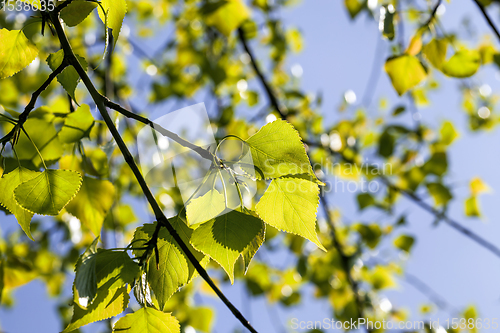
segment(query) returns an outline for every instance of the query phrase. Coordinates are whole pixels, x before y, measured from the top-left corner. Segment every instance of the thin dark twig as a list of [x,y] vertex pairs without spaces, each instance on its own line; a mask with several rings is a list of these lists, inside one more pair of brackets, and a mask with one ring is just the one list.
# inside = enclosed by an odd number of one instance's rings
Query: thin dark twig
[[500,42],[500,34],[499,30],[498,30],[488,14],[484,6],[477,0],[473,0],[479,8],[488,24],[495,34],[499,40]]
[[249,55],[252,66],[267,94],[269,100],[274,109],[278,112],[282,119],[286,119],[286,114],[284,114],[276,96],[261,70],[253,53],[249,46],[245,36],[245,34],[242,28],[238,28],[238,35],[241,42],[246,53]]
[[98,92],[87,74],[77,59],[62,27],[58,13],[52,13],[51,18],[64,53],[70,64],[74,66],[82,81],[89,92],[106,124],[110,131],[126,162],[131,169],[150,205],[154,213],[157,220],[157,224],[153,236],[148,243],[149,247],[155,250],[161,227],[165,227],[197,271],[234,315],[251,333],[258,333],[241,313],[227,298],[211,279],[207,272],[201,265],[166,217],[148,186],[132,156],[106,109],[106,98]]

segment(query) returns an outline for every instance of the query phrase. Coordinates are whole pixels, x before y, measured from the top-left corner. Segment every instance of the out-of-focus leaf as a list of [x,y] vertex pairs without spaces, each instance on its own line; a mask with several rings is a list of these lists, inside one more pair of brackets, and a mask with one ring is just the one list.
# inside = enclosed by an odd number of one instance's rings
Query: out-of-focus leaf
[[394,241],[394,246],[400,249],[409,253],[415,242],[415,238],[411,236],[407,235],[399,235]]
[[420,62],[415,56],[407,55],[402,55],[395,57],[389,58],[386,62],[384,67],[391,80],[393,86],[398,94],[402,95],[409,90],[415,87],[427,77],[427,72]]
[[479,68],[481,64],[481,60],[479,52],[475,50],[469,50],[463,49],[458,51],[447,61],[443,64],[442,68],[442,72],[447,75],[453,77],[460,78],[464,78],[469,77],[475,74]]

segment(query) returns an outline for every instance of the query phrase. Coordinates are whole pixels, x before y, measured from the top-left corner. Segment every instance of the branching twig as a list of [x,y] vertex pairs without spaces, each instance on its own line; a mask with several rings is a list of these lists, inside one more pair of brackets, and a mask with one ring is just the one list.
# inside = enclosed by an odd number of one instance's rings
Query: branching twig
[[234,305],[228,299],[214,283],[206,271],[200,264],[179,235],[167,219],[153,195],[126,145],[108,113],[106,109],[106,98],[99,93],[83,68],[77,59],[73,51],[61,24],[58,13],[51,13],[51,17],[58,37],[65,55],[70,64],[74,66],[82,81],[86,87],[95,103],[103,119],[108,127],[120,150],[126,162],[130,167],[142,190],[154,212],[157,222],[157,226],[153,237],[148,244],[155,244],[158,240],[159,231],[161,227],[165,227],[193,265],[202,278],[205,280],[233,314],[250,332],[257,333],[257,332]]
[[499,40],[500,42],[500,33],[491,19],[488,14],[485,8],[481,3],[481,2],[477,0],[473,0],[479,8],[488,24],[495,34]]

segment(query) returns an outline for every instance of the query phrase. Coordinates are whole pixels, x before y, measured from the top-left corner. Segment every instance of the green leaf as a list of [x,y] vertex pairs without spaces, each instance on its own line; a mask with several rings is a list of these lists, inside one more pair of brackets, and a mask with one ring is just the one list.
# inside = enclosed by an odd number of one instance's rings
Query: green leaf
[[[79,81],[80,77],[76,70],[73,66],[68,66],[57,76],[57,80],[71,97],[72,99],[76,101],[75,95],[75,91]],[[57,69],[61,64],[64,58],[64,52],[61,48],[58,52],[50,54],[47,59],[47,62],[49,66],[53,71]],[[75,55],[78,61],[84,69],[86,71],[88,67],[86,60],[78,55]]]
[[286,177],[273,180],[255,208],[257,213],[262,220],[268,224],[280,230],[299,235],[311,241],[324,251],[326,250],[319,241],[315,228],[316,224],[316,214],[319,201],[319,187],[316,183],[306,179],[297,177]]
[[248,8],[242,0],[228,0],[223,2],[221,6],[207,16],[205,21],[208,25],[213,26],[223,34],[226,36],[228,36],[241,25],[244,21],[250,17],[250,12]]
[[97,251],[96,246],[100,238],[96,238],[83,254],[79,258],[75,266],[75,278],[74,282],[75,300],[80,304],[84,302],[82,299],[84,299],[86,303],[84,307],[91,303],[95,297],[97,292],[97,287],[96,264],[97,259],[96,255]]
[[[107,24],[108,27],[112,29],[112,33],[114,41],[114,45],[117,42],[122,25],[124,19],[127,12],[127,5],[125,0],[102,0],[101,4],[104,10],[104,13],[100,6],[99,6],[98,10],[99,16],[103,23]],[[106,21],[106,17],[105,13],[107,13],[107,23]]]
[[4,79],[17,73],[26,67],[35,59],[38,54],[38,49],[26,37],[22,30],[14,30],[10,31],[3,28],[0,31],[0,43],[2,46],[0,49],[0,79]]
[[188,324],[198,331],[207,332],[212,332],[212,326],[213,322],[214,312],[210,307],[197,307],[190,309],[190,315],[189,319]]
[[431,157],[423,166],[423,170],[424,172],[434,174],[438,176],[441,176],[447,172],[448,165],[446,153],[442,152],[435,152]]
[[[160,310],[163,310],[168,299],[181,287],[190,282],[196,271],[194,267],[189,261],[179,246],[165,228],[161,228],[158,240],[159,262],[159,268],[156,267],[156,256],[154,252],[148,262],[147,279],[159,303]],[[169,218],[169,221],[199,262],[204,265],[208,262],[208,258],[204,254],[197,251],[190,245],[190,241],[193,230],[187,227],[180,217],[176,217]],[[135,247],[142,247],[151,238],[155,230],[156,224],[146,224],[141,227],[137,228],[134,234]],[[134,250],[135,256],[140,256],[145,252],[142,250]]]
[[433,198],[436,206],[445,205],[450,201],[453,197],[448,188],[443,185],[440,183],[427,183],[427,188],[430,194]]
[[192,225],[200,223],[205,222],[219,215],[224,211],[226,207],[225,198],[223,194],[218,192],[216,189],[212,189],[203,195],[197,198],[191,200],[188,204],[186,208],[187,222],[188,220],[189,225]]
[[400,249],[409,253],[415,242],[415,241],[414,237],[406,235],[399,235],[394,241],[394,246]]
[[437,69],[441,69],[444,62],[445,62],[446,58],[448,43],[447,39],[433,39],[422,48],[422,52],[427,60]]
[[113,332],[135,333],[139,332],[144,333],[180,333],[180,326],[177,319],[169,313],[162,312],[150,307],[144,307],[131,314],[128,314],[117,321],[113,328]]
[[392,134],[391,134],[389,130],[385,130],[381,135],[379,138],[379,141],[378,154],[383,157],[388,158],[393,154],[395,147],[396,137]]
[[449,145],[454,142],[455,139],[458,138],[459,134],[458,133],[455,129],[452,122],[448,121],[445,121],[442,125],[440,131],[440,140],[443,144],[448,145]]
[[387,60],[384,67],[385,70],[389,76],[392,84],[395,89],[400,96],[416,86],[426,78],[427,74],[425,69],[422,65],[417,57],[409,55],[402,55],[400,56],[392,57]]
[[80,219],[80,221],[92,231],[96,237],[100,234],[102,225],[107,214],[113,204],[115,197],[115,189],[112,183],[106,180],[101,180],[88,177],[84,177],[81,189],[75,198],[68,204],[66,208],[68,212]]
[[87,324],[113,317],[121,313],[127,308],[129,300],[128,292],[126,287],[109,290],[105,285],[97,290],[97,295],[91,305],[85,309],[81,308],[78,304],[74,304],[74,311],[71,323],[67,326],[63,332],[70,332]]
[[396,13],[394,6],[394,5],[390,4],[388,5],[383,5],[380,10],[380,26],[382,26],[382,33],[384,37],[390,40],[393,40],[395,36],[395,28],[394,21]]
[[396,285],[393,275],[388,268],[381,266],[376,266],[371,273],[369,277],[369,281],[374,289],[377,290],[385,289],[393,287]]
[[465,200],[465,212],[466,216],[471,217],[480,217],[481,215],[478,201],[476,196],[472,195],[472,196]]
[[42,215],[58,215],[61,210],[67,205],[69,201],[73,199],[81,187],[82,179],[80,173],[68,170],[61,170],[47,169],[35,177],[18,185],[14,191],[15,200],[18,204],[25,209],[31,212]]
[[34,214],[24,209],[15,202],[14,195],[14,189],[22,183],[35,177],[40,173],[21,167],[19,167],[0,178],[0,204],[15,216],[19,224],[28,237],[33,240],[30,229],[30,223]]
[[67,26],[72,27],[76,26],[88,17],[88,16],[98,5],[97,3],[83,0],[74,0],[60,12],[60,16],[63,20]]
[[88,137],[92,128],[94,124],[94,119],[90,111],[90,106],[84,104],[79,107],[73,112],[68,114],[64,120],[64,124],[59,134],[59,138],[62,142],[67,143],[72,143],[76,142],[80,140],[84,137]]
[[34,145],[36,146],[46,164],[57,160],[63,155],[63,148],[53,124],[42,119],[34,118],[30,118],[24,123],[24,128],[33,142],[30,141],[23,131],[21,133],[18,141],[15,146],[18,159],[24,161],[31,161],[34,166],[38,167],[43,164]]
[[373,224],[367,225],[358,223],[353,226],[353,229],[357,231],[360,235],[364,243],[371,249],[375,249],[379,243],[381,239],[382,234],[382,230],[378,224]]
[[265,230],[266,232],[265,224],[263,224],[263,228],[262,228],[260,233],[257,234],[243,251],[242,253],[242,257],[244,262],[245,268],[245,274],[248,270],[248,268],[252,259],[255,255],[260,247],[263,243],[265,239]]
[[366,9],[366,1],[360,0],[344,0],[344,3],[347,10],[351,18],[352,19],[354,19],[365,7]]
[[366,208],[375,204],[375,200],[373,196],[369,193],[359,193],[357,197],[358,206],[359,210],[362,210]]
[[221,265],[228,275],[232,284],[234,281],[234,265],[236,261],[246,248],[250,246],[253,240],[261,234],[264,228],[264,224],[259,218],[236,211],[229,211],[199,226],[193,233],[191,239],[191,243],[195,249],[209,256],[214,260]]
[[464,78],[469,77],[475,74],[479,68],[481,63],[481,58],[479,52],[475,50],[462,49],[458,51],[447,61],[443,64],[442,68],[442,72],[447,75],[453,77],[460,78]]
[[266,179],[270,179],[292,174],[314,174],[305,150],[304,146],[298,133],[292,125],[286,121],[282,120],[277,120],[264,126],[255,134],[246,140],[246,142],[250,148],[254,166],[258,169],[255,175],[258,179],[262,179],[261,171]]

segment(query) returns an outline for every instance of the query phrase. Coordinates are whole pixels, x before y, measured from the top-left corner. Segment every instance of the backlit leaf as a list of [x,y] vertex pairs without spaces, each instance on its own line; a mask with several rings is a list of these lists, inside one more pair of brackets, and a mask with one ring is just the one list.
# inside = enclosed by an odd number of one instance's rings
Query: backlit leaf
[[423,47],[422,51],[425,57],[435,68],[440,69],[445,61],[447,52],[448,42],[446,39],[433,39]]
[[229,0],[220,2],[224,3],[217,9],[206,17],[206,24],[213,26],[223,34],[228,36],[241,25],[244,21],[250,17],[250,12],[248,8],[242,0]]
[[436,206],[445,205],[450,201],[453,197],[448,188],[447,188],[443,185],[439,183],[430,183],[426,185],[429,192],[429,194],[433,197]]
[[71,323],[67,326],[63,332],[70,332],[78,328],[91,323],[107,319],[115,316],[121,313],[127,308],[129,300],[129,296],[127,291],[127,287],[109,290],[105,285],[97,290],[97,295],[91,305],[85,309],[80,307],[78,304],[74,304],[74,311]]
[[72,27],[76,26],[89,16],[88,15],[99,5],[97,3],[83,0],[74,0],[60,12],[60,16],[67,26]]
[[326,251],[320,242],[316,233],[316,214],[319,201],[319,187],[316,183],[306,179],[297,177],[286,177],[273,180],[257,205],[256,210],[260,218],[268,224],[280,230],[299,235],[311,241],[321,249]]
[[82,179],[80,173],[68,170],[61,170],[47,169],[35,177],[18,185],[14,191],[15,200],[18,204],[25,209],[31,212],[42,215],[58,215],[61,210],[67,205],[69,201],[73,199],[81,187]]
[[261,171],[266,179],[275,178],[287,175],[313,173],[312,169],[303,144],[298,133],[292,125],[286,121],[282,120],[277,120],[264,126],[255,134],[246,140],[246,142],[250,148],[253,161],[256,168],[255,176],[260,179],[262,178]]
[[406,252],[410,252],[415,242],[415,241],[414,237],[406,235],[399,235],[394,241],[395,248],[396,247]]
[[465,200],[465,215],[469,217],[480,217],[481,215],[478,201],[476,195],[475,197],[474,195]]
[[191,239],[191,243],[193,247],[209,256],[222,266],[228,275],[232,283],[234,282],[234,265],[237,259],[248,246],[250,246],[252,241],[261,234],[264,228],[264,224],[259,218],[236,211],[229,211],[199,226],[193,233]]
[[395,57],[389,58],[386,62],[384,67],[391,80],[393,86],[400,96],[409,90],[415,87],[426,78],[427,74],[424,68],[417,57],[409,55],[403,55]]
[[74,199],[67,205],[66,209],[73,215],[80,219],[80,221],[92,231],[96,237],[100,234],[102,225],[106,216],[114,201],[115,197],[115,189],[112,183],[106,180],[101,180],[88,177],[84,177],[81,189]]
[[[57,80],[71,97],[72,99],[76,101],[75,95],[75,91],[79,81],[80,77],[76,70],[73,66],[68,66],[57,76]],[[55,53],[48,55],[47,62],[49,66],[53,71],[59,67],[63,61],[64,55],[64,51],[61,49]],[[78,61],[86,71],[88,66],[86,60],[82,57],[75,55]]]
[[[195,273],[195,269],[170,234],[165,228],[161,228],[158,241],[159,261],[159,268],[156,267],[156,256],[154,253],[149,260],[147,274],[148,281],[158,301],[161,311],[170,297],[181,287],[189,282]],[[172,225],[197,259],[202,265],[206,264],[205,255],[194,249],[189,243],[193,232],[179,217],[173,217],[168,219]],[[135,232],[133,241],[140,240],[144,240],[135,242],[135,247],[141,247],[152,237],[156,224],[146,224],[141,227],[137,228]],[[134,250],[135,256],[141,256],[144,250]]]
[[64,120],[64,124],[59,134],[59,138],[62,142],[67,143],[72,143],[78,141],[84,137],[88,137],[91,129],[94,124],[94,119],[90,111],[90,106],[84,104],[79,107],[73,112],[68,114]]
[[443,64],[442,68],[442,72],[447,75],[453,77],[460,78],[464,78],[469,77],[475,74],[480,67],[481,61],[480,54],[475,50],[468,50],[464,49],[458,51],[447,61]]
[[[98,10],[99,16],[103,23],[107,24],[108,27],[112,29],[112,33],[114,41],[114,45],[117,42],[125,15],[127,11],[127,5],[125,0],[102,0],[101,4],[104,10],[104,13],[99,5]],[[107,13],[107,23],[106,20],[106,11]]]
[[226,207],[224,194],[220,193],[214,188],[203,195],[197,198],[191,200],[188,204],[186,208],[187,221],[192,225],[200,223],[205,222],[219,215],[224,211]]
[[113,328],[113,332],[134,333],[140,332],[143,333],[180,333],[180,325],[176,318],[169,313],[163,312],[150,307],[144,307],[131,314],[128,314],[117,321]]
[[35,59],[38,54],[38,49],[26,37],[22,30],[9,30],[2,28],[0,31],[0,42],[1,46],[0,51],[0,79],[4,79],[17,73],[26,67]]
[[29,238],[33,240],[30,229],[30,223],[34,214],[24,209],[15,202],[14,195],[14,189],[22,183],[35,177],[40,173],[21,167],[19,167],[0,178],[0,204],[13,214],[22,228]]

